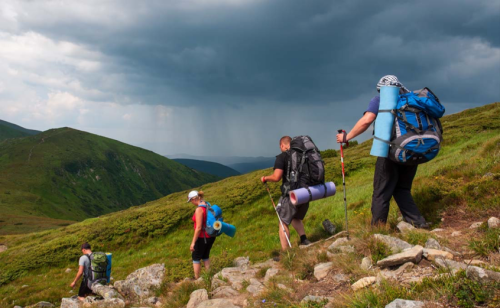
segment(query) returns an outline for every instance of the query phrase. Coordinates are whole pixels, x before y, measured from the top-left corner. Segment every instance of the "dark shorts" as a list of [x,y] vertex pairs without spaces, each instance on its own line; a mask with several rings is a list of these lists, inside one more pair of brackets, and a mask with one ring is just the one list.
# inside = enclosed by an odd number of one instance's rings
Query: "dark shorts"
[[309,207],[309,203],[302,204],[295,207],[291,202],[289,196],[283,197],[283,196],[279,199],[276,210],[283,223],[289,225],[293,219],[303,220],[307,212]]
[[194,250],[196,251],[192,252],[192,257],[193,263],[200,263],[201,260],[206,261],[208,261],[211,248],[216,238],[214,237],[209,237],[211,238],[206,238],[206,244],[205,242],[205,238],[198,238],[196,242],[195,242]]
[[88,281],[84,278],[83,278],[78,292],[78,296],[80,297],[84,297],[88,295],[92,294],[92,290],[88,287],[87,282]]

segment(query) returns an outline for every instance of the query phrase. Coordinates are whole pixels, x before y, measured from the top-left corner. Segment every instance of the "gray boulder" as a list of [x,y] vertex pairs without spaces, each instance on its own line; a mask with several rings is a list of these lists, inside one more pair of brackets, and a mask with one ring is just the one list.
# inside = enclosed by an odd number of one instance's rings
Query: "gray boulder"
[[304,297],[301,302],[301,305],[304,305],[308,303],[309,302],[315,302],[320,303],[320,302],[333,300],[333,297],[317,296],[312,295],[308,295]]
[[429,238],[426,242],[425,244],[425,248],[440,250],[442,249],[441,246],[437,240],[433,238]]
[[401,299],[397,299],[385,306],[385,308],[422,308],[426,305],[423,302],[419,301],[405,300]]
[[190,294],[190,298],[187,304],[186,308],[196,308],[198,304],[209,299],[207,291],[204,289],[200,289],[195,291]]
[[123,298],[119,292],[114,288],[110,286],[104,285],[98,283],[94,283],[91,288],[93,292],[94,293],[101,296],[102,298],[106,299],[110,299],[114,298],[123,299]]
[[139,269],[128,275],[125,281],[117,281],[113,284],[117,290],[125,296],[133,301],[140,302],[154,295],[154,289],[159,288],[163,280],[165,273],[165,268],[164,264],[153,264],[153,265]]
[[325,263],[321,263],[315,266],[314,269],[314,275],[317,280],[320,280],[326,277],[332,267],[333,263],[331,262],[327,262]]
[[220,274],[216,274],[216,278],[220,276],[228,281],[234,289],[239,290],[243,289],[243,281],[248,281],[256,275],[257,269],[250,268],[248,269],[244,269],[240,267],[231,267],[227,268],[223,268]]
[[30,306],[25,307],[28,308],[50,308],[55,307],[52,303],[44,301],[42,301]]
[[442,258],[438,258],[434,260],[435,263],[442,268],[445,268],[449,270],[453,273],[455,273],[459,271],[460,270],[465,270],[467,267],[467,265],[463,263],[459,262],[457,262],[447,259]]
[[401,233],[404,233],[413,230],[417,229],[412,225],[404,221],[402,221],[398,223],[397,227]]
[[240,293],[229,286],[221,286],[223,287],[216,288],[212,293],[212,298],[232,298],[238,296]]
[[268,281],[273,277],[278,274],[279,270],[276,268],[269,268],[266,272],[264,279],[264,283],[270,282]]
[[251,293],[253,296],[257,296],[264,292],[265,288],[263,284],[261,282],[254,278],[251,278],[250,281],[250,285],[246,288],[247,292]]
[[419,263],[422,258],[423,251],[423,247],[419,245],[397,254],[392,255],[384,259],[377,262],[377,266],[382,267],[388,267],[403,264],[407,262]]
[[406,242],[398,238],[393,237],[386,235],[379,234],[375,234],[374,237],[375,239],[380,241],[384,243],[391,249],[392,253],[398,253],[406,249],[412,248],[413,246]]
[[351,288],[355,291],[369,286],[375,283],[377,279],[376,278],[376,277],[371,276],[373,277],[366,277],[358,280],[358,281],[351,285]]
[[240,308],[240,307],[235,305],[230,301],[226,299],[213,299],[202,302],[195,308]]
[[86,308],[124,308],[125,304],[124,300],[118,298],[104,299],[105,300],[93,298],[93,299],[88,301],[89,297],[87,297],[84,302],[83,307]]
[[250,260],[249,262],[249,257],[239,257],[235,259],[234,262],[233,261],[235,267],[240,267],[245,268],[249,266]]
[[362,259],[361,266],[360,264],[361,269],[365,270],[365,271],[369,270],[372,266],[372,261],[371,257],[365,257]]
[[500,219],[496,217],[492,217],[488,219],[488,227],[491,228],[500,228]]
[[466,268],[466,273],[469,278],[473,279],[482,283],[493,282],[500,282],[500,272],[496,272],[489,270],[484,269],[480,267],[474,266],[470,266]]
[[83,304],[77,297],[73,297],[71,298],[62,298],[61,304],[61,308],[81,308]]
[[347,244],[350,241],[346,238],[340,238],[336,240],[328,247],[328,250],[333,250],[337,249],[342,246]]

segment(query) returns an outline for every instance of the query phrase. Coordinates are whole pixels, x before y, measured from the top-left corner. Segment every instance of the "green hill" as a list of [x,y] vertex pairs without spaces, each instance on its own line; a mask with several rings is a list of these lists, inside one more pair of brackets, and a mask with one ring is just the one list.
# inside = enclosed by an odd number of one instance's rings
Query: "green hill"
[[[75,273],[64,274],[65,267],[75,267],[80,253],[78,246],[87,240],[101,251],[113,251],[113,278],[119,281],[137,268],[155,263],[166,263],[168,281],[178,280],[191,275],[192,267],[189,248],[193,228],[191,219],[194,209],[192,205],[185,203],[187,191],[169,195],[156,201],[61,228],[32,234],[0,237],[0,242],[9,248],[0,255],[0,304],[9,304],[16,300],[16,304],[22,305],[43,300],[58,302],[62,296],[68,296],[68,285]],[[500,102],[444,117],[443,122],[445,140],[440,154],[434,161],[420,166],[413,187],[413,193],[418,205],[428,220],[439,226],[442,212],[459,207],[464,211],[464,219],[482,217],[500,211]],[[260,176],[271,173],[271,168],[247,174],[228,178],[218,182],[203,185],[207,200],[223,208],[225,221],[235,225],[238,230],[235,238],[222,237],[218,238],[212,251],[213,267],[225,264],[236,257],[247,255],[254,261],[266,259],[279,248],[278,221],[266,191],[259,181]],[[362,232],[369,224],[375,158],[369,155],[371,140],[345,150],[346,174],[349,226],[352,233]],[[312,202],[305,220],[305,227],[309,237],[312,241],[329,236],[322,230],[321,223],[326,217],[332,220],[341,230],[344,218],[340,162],[338,157],[326,158],[326,179],[337,183],[337,196]],[[398,212],[396,206],[392,206],[388,225],[393,228],[397,222]],[[276,202],[279,195],[279,184],[270,184]],[[297,234],[292,230],[291,241],[295,246],[298,240]],[[31,287],[23,289],[23,284]]]
[[0,224],[0,234],[31,231],[39,227],[30,223],[32,217],[41,217],[51,219],[79,221],[104,214],[121,210],[160,198],[173,192],[187,189],[219,179],[214,176],[193,170],[155,153],[110,139],[69,128],[61,128],[47,131],[30,137],[4,140],[0,148],[0,210],[2,217]]
[[17,125],[1,120],[0,121],[0,141],[7,139],[14,138],[24,137],[38,134],[41,131],[31,130],[27,129]]
[[188,159],[172,159],[188,167],[210,174],[223,178],[238,175],[241,173],[231,168],[218,163],[200,160]]

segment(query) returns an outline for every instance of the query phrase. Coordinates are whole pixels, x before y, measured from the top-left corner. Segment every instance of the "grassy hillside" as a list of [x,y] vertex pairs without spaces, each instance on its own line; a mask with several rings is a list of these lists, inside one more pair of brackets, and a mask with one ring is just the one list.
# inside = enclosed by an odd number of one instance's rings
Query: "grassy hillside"
[[231,168],[221,164],[207,161],[190,159],[172,159],[190,168],[197,170],[223,178],[238,175],[241,173]]
[[[214,176],[193,170],[155,153],[110,139],[69,128],[52,129],[30,137],[4,140],[0,145],[0,210],[2,217],[0,224],[0,234],[31,231],[41,226],[31,219],[36,217],[77,221],[120,210],[165,196],[170,193],[190,188],[219,179]],[[57,221],[59,225],[68,223]]]
[[[0,254],[0,305],[11,304],[14,300],[20,305],[45,300],[56,302],[62,297],[71,295],[67,286],[74,277],[74,272],[67,274],[63,271],[67,267],[75,268],[80,253],[78,247],[84,241],[89,241],[98,251],[113,251],[113,276],[115,280],[121,279],[137,268],[159,262],[165,262],[168,272],[168,280],[177,280],[192,275],[189,247],[192,231],[191,216],[194,210],[193,206],[184,202],[187,190],[126,210],[91,219],[59,229],[24,235],[0,236],[0,242],[8,246],[8,250]],[[438,226],[442,212],[459,206],[467,211],[467,217],[483,217],[500,211],[500,102],[448,116],[443,119],[445,141],[440,154],[433,162],[420,166],[414,183],[413,192],[417,202],[427,219]],[[259,180],[259,176],[272,173],[270,168],[208,184],[202,186],[208,200],[222,207],[225,220],[235,225],[238,230],[235,238],[222,237],[218,238],[212,251],[212,260],[217,265],[224,264],[238,256],[249,255],[252,261],[266,259],[278,251],[279,245],[277,219],[268,196]],[[350,227],[353,233],[365,228],[370,220],[370,205],[375,158],[369,155],[371,140],[345,150],[347,193]],[[321,222],[328,217],[341,229],[344,218],[341,179],[341,169],[338,157],[326,158],[326,179],[337,183],[337,196],[313,202],[306,217],[305,225],[309,238],[316,240],[327,236],[321,228]],[[393,205],[388,224],[394,228],[398,213]],[[275,183],[272,188],[276,202],[279,195],[279,186]],[[297,234],[292,231],[291,241],[295,246],[298,240]]]
[[7,139],[14,138],[24,137],[38,134],[40,131],[26,129],[20,126],[1,120],[0,121],[0,141]]

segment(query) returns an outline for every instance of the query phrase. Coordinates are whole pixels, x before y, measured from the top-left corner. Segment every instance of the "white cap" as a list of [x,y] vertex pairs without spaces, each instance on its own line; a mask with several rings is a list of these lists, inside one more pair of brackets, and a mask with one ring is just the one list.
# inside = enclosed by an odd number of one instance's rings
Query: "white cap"
[[192,199],[198,196],[198,191],[191,191],[188,195],[188,199],[187,203],[189,203],[191,200]]

